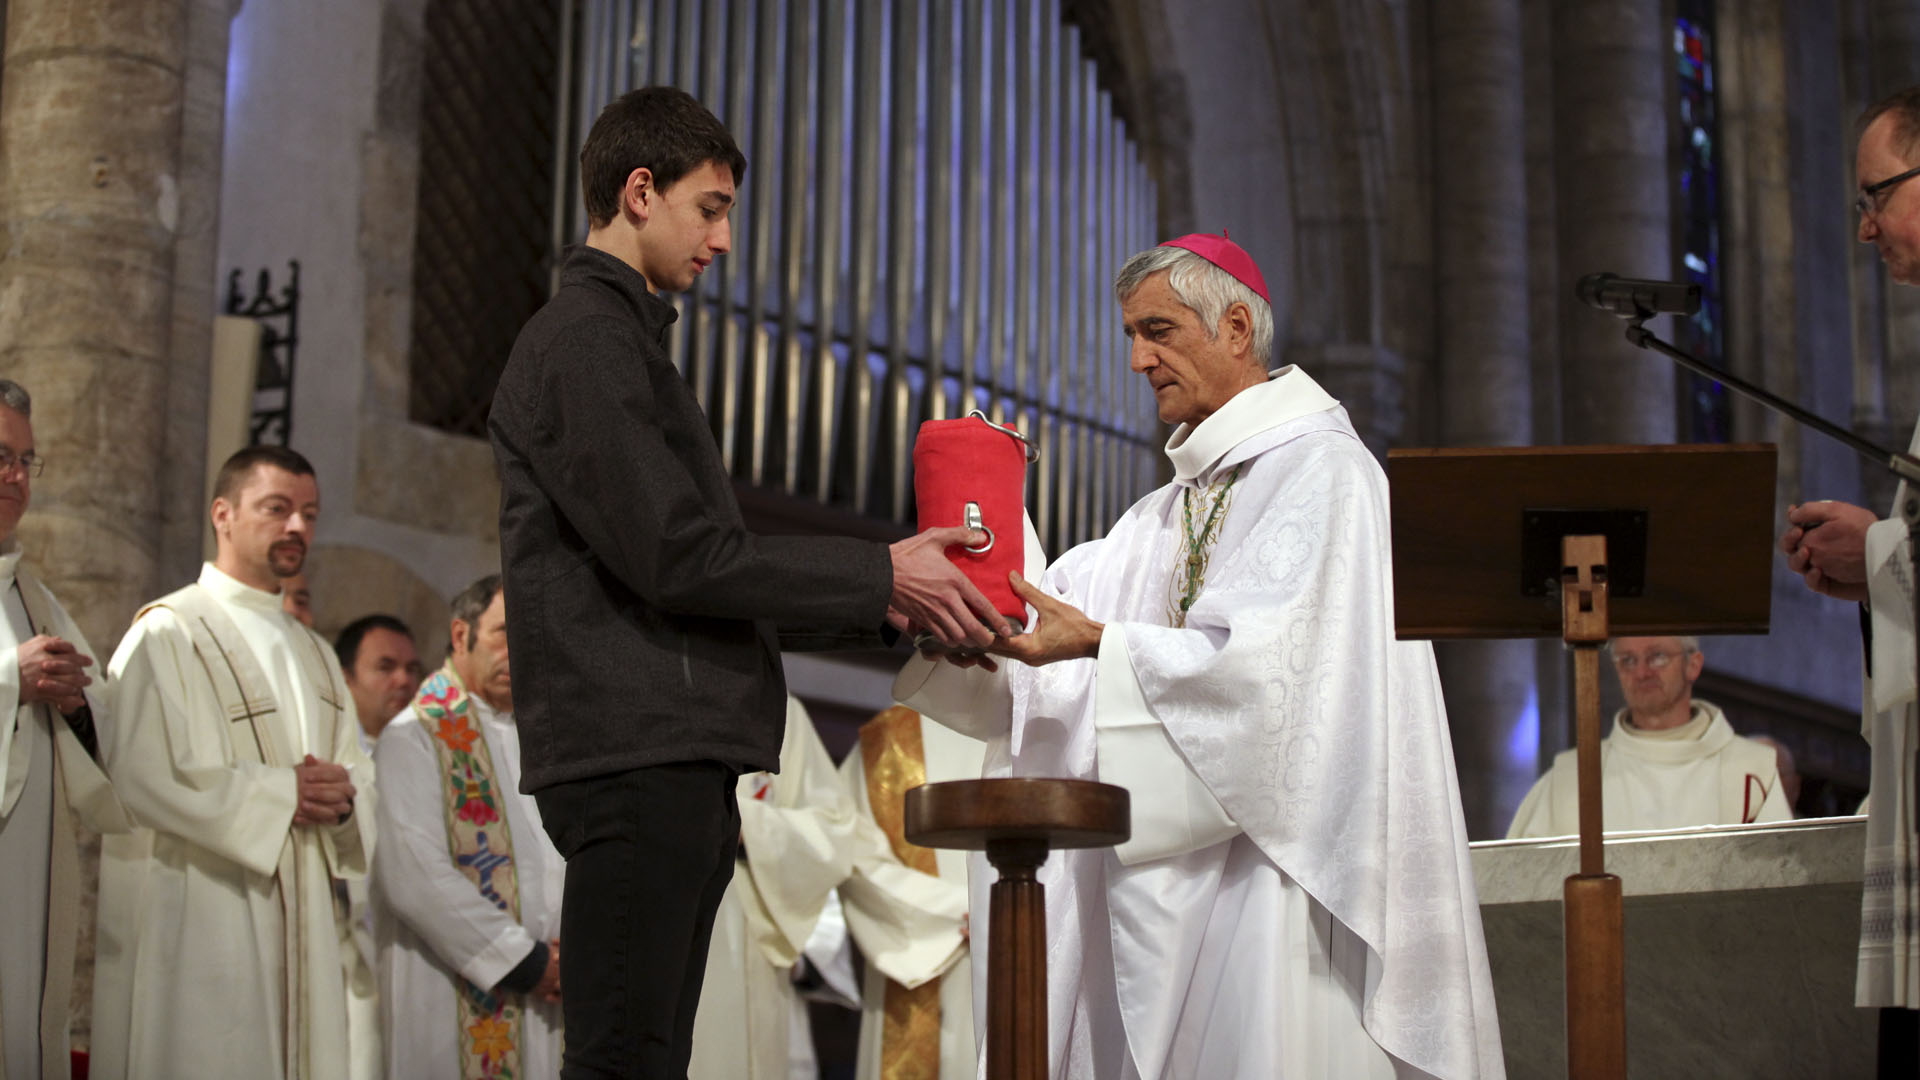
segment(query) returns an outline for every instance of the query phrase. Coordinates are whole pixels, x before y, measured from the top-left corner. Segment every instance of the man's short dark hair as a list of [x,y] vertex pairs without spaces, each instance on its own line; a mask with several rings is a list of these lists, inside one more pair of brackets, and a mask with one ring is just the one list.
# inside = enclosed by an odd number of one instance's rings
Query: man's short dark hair
[[265,465],[278,468],[297,476],[311,476],[316,474],[310,462],[301,454],[287,447],[275,445],[254,445],[236,452],[227,459],[217,475],[213,498],[233,502],[255,468]]
[[496,573],[484,576],[470,585],[454,598],[451,604],[451,618],[463,622],[472,628],[502,589],[502,576]]
[[336,655],[344,671],[352,672],[362,643],[367,634],[376,629],[391,631],[413,640],[413,635],[409,627],[399,618],[389,614],[376,613],[363,616],[352,621],[338,633],[334,643]]
[[1893,93],[1868,107],[1861,117],[1859,127],[1862,132],[1882,115],[1893,115],[1893,145],[1900,155],[1910,161],[1920,149],[1920,86],[1912,86]]
[[598,116],[583,145],[580,156],[581,185],[590,225],[601,228],[619,216],[621,194],[629,177],[636,168],[649,168],[655,189],[663,191],[711,161],[729,166],[735,185],[740,183],[748,163],[725,126],[692,96],[673,86],[654,86],[631,91],[607,105]]

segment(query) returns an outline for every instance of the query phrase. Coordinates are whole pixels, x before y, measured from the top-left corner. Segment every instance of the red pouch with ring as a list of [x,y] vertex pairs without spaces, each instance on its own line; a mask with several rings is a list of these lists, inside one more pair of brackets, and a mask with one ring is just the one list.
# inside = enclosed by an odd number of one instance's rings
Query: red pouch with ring
[[987,531],[989,538],[980,548],[948,547],[946,554],[971,580],[1002,615],[1020,629],[1026,624],[1026,604],[1009,585],[1008,573],[1024,571],[1024,497],[1027,465],[1038,457],[1032,443],[1013,428],[992,424],[978,409],[959,419],[928,421],[921,425],[912,451],[919,530],[962,525]]

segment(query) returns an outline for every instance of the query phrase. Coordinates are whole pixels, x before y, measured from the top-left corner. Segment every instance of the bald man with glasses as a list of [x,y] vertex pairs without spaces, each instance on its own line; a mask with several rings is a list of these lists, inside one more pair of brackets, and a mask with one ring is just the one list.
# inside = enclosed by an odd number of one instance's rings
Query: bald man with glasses
[[[1772,747],[1735,734],[1719,707],[1691,696],[1705,659],[1695,637],[1633,637],[1614,639],[1607,647],[1627,705],[1616,714],[1614,729],[1601,743],[1604,829],[1610,832],[1788,820],[1792,817]],[[1558,754],[1552,767],[1531,789],[1509,829],[1508,838],[1563,836],[1579,832],[1575,750]]]
[[[1915,689],[1911,564],[1904,522],[1843,501],[1819,501],[1790,506],[1780,546],[1791,568],[1816,593],[1860,604],[1866,677],[1862,700],[1863,729],[1872,750],[1856,1004],[1881,1008],[1880,1075],[1914,1076],[1920,1063],[1920,895],[1920,734]],[[1856,160],[1858,240],[1875,245],[1894,282],[1920,285],[1920,168],[1920,89],[1917,85],[1872,105],[1862,117]],[[1900,484],[1894,505],[1907,498],[1907,484]],[[1909,449],[1920,452],[1920,429]]]

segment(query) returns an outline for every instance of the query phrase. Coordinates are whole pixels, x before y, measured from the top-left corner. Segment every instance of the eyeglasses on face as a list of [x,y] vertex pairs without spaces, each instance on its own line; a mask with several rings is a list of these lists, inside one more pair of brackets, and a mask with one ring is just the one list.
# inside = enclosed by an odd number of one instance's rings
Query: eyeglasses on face
[[1857,214],[1863,217],[1877,216],[1883,206],[1883,194],[1904,181],[1920,174],[1920,167],[1916,167],[1870,185],[1862,186],[1853,202],[1853,207]]
[[1613,658],[1613,662],[1618,671],[1633,673],[1643,662],[1649,670],[1663,670],[1676,660],[1686,655],[1686,651],[1678,652],[1654,651],[1646,654],[1644,658],[1633,655],[1618,655]]
[[45,458],[31,452],[21,455],[0,446],[0,475],[10,474],[16,467],[20,469],[29,477],[40,477],[45,466]]

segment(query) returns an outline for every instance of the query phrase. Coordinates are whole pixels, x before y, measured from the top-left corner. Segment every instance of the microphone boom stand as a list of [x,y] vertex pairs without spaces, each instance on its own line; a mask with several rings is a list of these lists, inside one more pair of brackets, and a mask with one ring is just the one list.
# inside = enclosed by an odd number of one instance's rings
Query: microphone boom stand
[[[1849,447],[1864,458],[1874,461],[1905,482],[1897,502],[1897,515],[1906,524],[1909,542],[1909,560],[1913,574],[1909,582],[1920,582],[1920,460],[1910,454],[1890,451],[1750,382],[1704,363],[1655,335],[1642,324],[1656,313],[1637,304],[1635,313],[1617,313],[1627,320],[1626,338],[1634,346],[1663,354],[1690,371],[1723,384],[1770,409]],[[1914,609],[1911,635],[1914,639],[1916,687],[1920,691],[1920,587],[1912,588]]]

